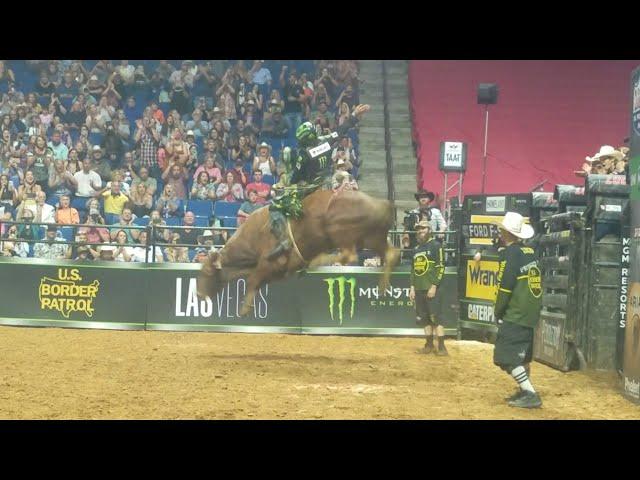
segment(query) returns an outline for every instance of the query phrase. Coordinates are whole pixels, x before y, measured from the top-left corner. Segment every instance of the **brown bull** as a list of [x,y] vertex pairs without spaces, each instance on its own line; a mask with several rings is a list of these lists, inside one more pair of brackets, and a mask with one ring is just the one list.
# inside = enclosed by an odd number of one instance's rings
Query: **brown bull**
[[[269,212],[268,207],[261,208],[250,215],[221,251],[211,254],[203,266],[198,279],[198,294],[202,297],[214,297],[228,282],[243,276],[247,279],[247,291],[241,315],[247,315],[256,293],[262,284],[283,278],[299,270],[315,264],[336,261],[343,263],[355,259],[357,249],[371,249],[384,260],[385,269],[379,286],[384,293],[388,285],[391,271],[398,261],[400,253],[389,244],[387,237],[395,216],[390,201],[377,199],[358,191],[348,191],[336,195],[329,191],[315,191],[303,200],[303,218],[290,220],[290,232],[293,239],[293,248],[274,260],[267,260],[267,256],[277,243],[270,231]],[[326,253],[339,248],[340,254],[331,256]]]

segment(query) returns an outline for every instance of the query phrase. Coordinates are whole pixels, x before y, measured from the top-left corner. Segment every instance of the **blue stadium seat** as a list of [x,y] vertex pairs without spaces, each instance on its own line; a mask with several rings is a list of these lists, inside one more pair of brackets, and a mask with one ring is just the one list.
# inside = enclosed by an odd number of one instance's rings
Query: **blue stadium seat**
[[88,137],[91,144],[95,146],[96,145],[100,145],[103,139],[103,135],[102,133],[94,132],[90,132]]
[[237,219],[237,217],[223,217],[222,221],[223,225],[223,227],[232,227],[234,228],[238,226]]
[[182,219],[179,217],[167,217],[165,221],[167,226],[181,226],[182,222]]
[[134,219],[134,224],[138,226],[142,226],[146,227],[149,223],[150,222],[150,218],[148,217],[138,217]]
[[196,249],[192,248],[189,248],[188,253],[188,257],[190,262],[192,262],[196,254]]
[[275,182],[274,177],[271,175],[263,175],[263,179],[264,183],[266,183],[272,186]]
[[46,203],[52,206],[56,207],[59,201],[59,196],[55,195],[52,195],[45,200],[45,204]]
[[200,227],[208,227],[209,225],[209,216],[195,216],[195,226]]
[[72,207],[79,211],[86,211],[86,204],[89,199],[88,197],[77,197],[73,199],[71,203],[71,207]]
[[213,210],[213,202],[209,200],[189,200],[187,204],[186,210],[193,212],[197,216],[207,217],[207,218],[211,217]]
[[241,204],[240,202],[235,202],[217,201],[214,205],[214,216],[219,218],[228,217],[236,217]]
[[109,213],[105,213],[104,217],[105,219],[105,223],[108,225],[113,225],[119,222],[119,215]]
[[59,229],[63,238],[67,241],[73,241],[74,237],[74,235],[75,227],[60,227]]

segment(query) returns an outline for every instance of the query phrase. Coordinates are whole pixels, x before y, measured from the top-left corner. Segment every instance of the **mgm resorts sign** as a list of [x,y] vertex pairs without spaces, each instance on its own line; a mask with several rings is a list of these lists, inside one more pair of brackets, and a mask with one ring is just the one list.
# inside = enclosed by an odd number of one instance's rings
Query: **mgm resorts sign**
[[363,304],[365,301],[369,307],[413,307],[413,303],[409,298],[410,287],[398,287],[390,286],[382,294],[377,286],[358,287],[356,277],[337,276],[323,279],[327,287],[326,293],[327,297],[328,312],[332,320],[337,321],[342,325],[346,315],[352,320],[356,313],[356,308],[359,298]]

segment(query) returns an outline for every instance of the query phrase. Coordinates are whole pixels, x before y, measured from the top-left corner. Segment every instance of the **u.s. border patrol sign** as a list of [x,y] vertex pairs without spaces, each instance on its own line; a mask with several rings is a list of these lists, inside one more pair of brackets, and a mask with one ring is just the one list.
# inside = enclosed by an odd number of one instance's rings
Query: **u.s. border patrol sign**
[[440,143],[440,160],[439,165],[441,171],[450,172],[466,172],[467,146],[465,142],[457,142],[445,141]]

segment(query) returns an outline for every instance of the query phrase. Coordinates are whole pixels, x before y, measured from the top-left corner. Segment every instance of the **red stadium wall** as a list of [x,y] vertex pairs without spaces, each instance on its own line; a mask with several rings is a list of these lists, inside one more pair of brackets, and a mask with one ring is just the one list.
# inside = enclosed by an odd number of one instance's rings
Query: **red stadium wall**
[[618,147],[629,134],[630,93],[630,74],[640,61],[411,61],[409,69],[409,77],[414,139],[417,145],[418,167],[418,185],[438,193],[442,192],[444,175],[438,170],[439,144],[444,140],[468,142],[468,166],[464,181],[464,194],[475,194],[481,192],[482,160],[484,133],[484,105],[477,105],[477,87],[479,83],[497,83],[499,87],[498,105],[489,105],[488,154],[485,193],[506,193],[527,192],[540,181],[549,180],[543,189],[550,192],[557,183],[581,183],[572,172],[580,167],[586,155],[593,155],[604,143]]

